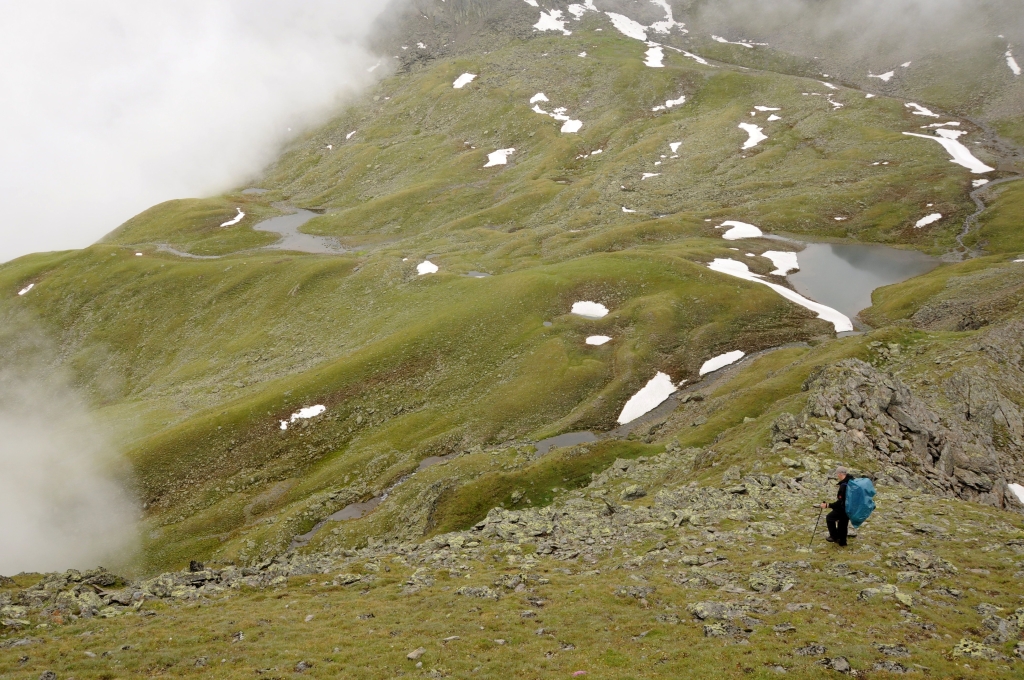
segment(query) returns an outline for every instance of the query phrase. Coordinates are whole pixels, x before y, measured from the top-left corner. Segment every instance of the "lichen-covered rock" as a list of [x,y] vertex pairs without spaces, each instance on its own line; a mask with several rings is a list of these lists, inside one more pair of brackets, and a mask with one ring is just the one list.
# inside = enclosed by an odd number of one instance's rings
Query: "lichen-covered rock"
[[993,661],[1002,660],[1006,657],[994,649],[981,643],[966,638],[962,638],[952,650],[952,656],[959,658],[968,658],[981,659]]
[[[811,376],[804,385],[809,393],[804,419],[783,415],[773,424],[773,442],[793,442],[811,434],[830,440],[836,453],[869,455],[882,465],[886,476],[910,487],[945,496],[953,496],[1024,513],[1024,507],[1008,489],[1007,479],[1019,463],[1001,451],[994,438],[998,424],[1009,432],[1019,428],[1024,437],[1024,420],[1014,405],[993,387],[975,388],[971,382],[979,379],[966,374],[953,380],[946,390],[959,406],[952,417],[941,417],[935,409],[914,395],[901,380],[857,359],[847,359],[822,369]],[[1010,447],[1019,459],[1024,451],[1024,438],[1020,446]],[[832,427],[816,429],[815,419],[828,421]]]
[[500,598],[500,592],[486,586],[463,586],[454,591],[459,595],[484,599],[497,600]]

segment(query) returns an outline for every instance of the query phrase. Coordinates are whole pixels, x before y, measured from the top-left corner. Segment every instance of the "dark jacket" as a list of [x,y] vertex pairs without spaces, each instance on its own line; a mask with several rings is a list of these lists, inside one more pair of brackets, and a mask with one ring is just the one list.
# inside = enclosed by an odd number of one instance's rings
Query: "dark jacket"
[[851,477],[847,476],[839,482],[837,496],[837,500],[828,506],[835,511],[845,514],[847,485]]

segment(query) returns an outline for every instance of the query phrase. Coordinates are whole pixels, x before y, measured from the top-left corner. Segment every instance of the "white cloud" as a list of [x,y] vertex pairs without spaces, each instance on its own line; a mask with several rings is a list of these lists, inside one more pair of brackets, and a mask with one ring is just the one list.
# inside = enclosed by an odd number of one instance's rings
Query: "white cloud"
[[287,139],[335,110],[340,100],[385,72],[367,73],[377,59],[360,45],[386,4],[363,0],[288,2],[281,0],[178,0],[172,3],[142,3],[125,0],[97,0],[87,3],[64,0],[40,0],[6,6],[0,28],[0,88],[6,94],[0,117],[4,133],[0,138],[0,195],[8,227],[0,241],[0,261],[32,251],[86,246],[145,208],[169,198],[213,194],[240,184],[270,162]]

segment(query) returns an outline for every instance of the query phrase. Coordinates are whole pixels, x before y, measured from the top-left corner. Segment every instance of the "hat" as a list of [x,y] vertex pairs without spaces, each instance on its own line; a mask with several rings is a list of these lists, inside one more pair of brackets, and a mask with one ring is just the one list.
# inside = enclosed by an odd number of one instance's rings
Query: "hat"
[[847,468],[843,466],[838,466],[833,473],[833,475],[842,474],[847,475],[849,474]]

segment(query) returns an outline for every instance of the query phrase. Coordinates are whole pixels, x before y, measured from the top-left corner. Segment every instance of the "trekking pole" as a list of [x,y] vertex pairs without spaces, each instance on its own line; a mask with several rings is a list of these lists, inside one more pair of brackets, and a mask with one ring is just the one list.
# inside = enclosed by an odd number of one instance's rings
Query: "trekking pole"
[[817,526],[819,525],[822,512],[823,512],[823,508],[819,509],[819,514],[810,540],[808,544],[808,549],[810,549],[812,543],[816,533]]

